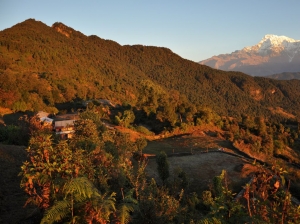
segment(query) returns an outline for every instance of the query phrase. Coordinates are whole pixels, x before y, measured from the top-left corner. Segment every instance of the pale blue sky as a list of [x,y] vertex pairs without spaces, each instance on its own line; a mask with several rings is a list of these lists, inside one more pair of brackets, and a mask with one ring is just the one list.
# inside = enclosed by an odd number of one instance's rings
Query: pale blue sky
[[284,35],[300,41],[300,0],[205,0],[171,0],[167,1],[159,0],[144,1],[140,0],[92,0],[86,1],[72,0],[0,0],[0,30],[8,28],[29,18],[33,18],[50,26],[56,22],[61,22],[70,27],[81,32],[86,35],[96,35],[102,38],[113,40],[122,45],[128,44],[132,45],[137,44],[166,47],[182,57],[194,61],[198,61],[206,59],[218,54],[229,53],[247,46],[252,46],[259,42],[265,34]]

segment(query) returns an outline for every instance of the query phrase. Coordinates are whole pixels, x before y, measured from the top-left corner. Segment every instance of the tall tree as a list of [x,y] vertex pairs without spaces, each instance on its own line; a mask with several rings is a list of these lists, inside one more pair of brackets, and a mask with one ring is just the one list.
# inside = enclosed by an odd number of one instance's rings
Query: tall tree
[[170,174],[169,171],[169,162],[168,162],[166,153],[163,151],[161,151],[157,156],[156,160],[157,164],[157,169],[160,177],[164,184],[165,184],[166,179],[168,178]]

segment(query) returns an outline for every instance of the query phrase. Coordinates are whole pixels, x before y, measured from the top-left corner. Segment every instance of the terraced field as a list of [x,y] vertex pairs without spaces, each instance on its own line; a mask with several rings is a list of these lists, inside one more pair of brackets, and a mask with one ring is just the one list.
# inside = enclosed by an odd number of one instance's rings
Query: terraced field
[[[212,181],[213,177],[220,174],[222,170],[226,170],[228,175],[228,180],[231,188],[236,192],[240,191],[242,187],[250,178],[250,173],[256,170],[258,168],[252,165],[244,159],[227,154],[218,149],[223,148],[225,152],[235,152],[230,142],[222,139],[205,134],[201,136],[187,135],[158,140],[149,142],[143,153],[153,155],[157,154],[161,151],[165,151],[168,155],[168,160],[170,164],[171,180],[173,177],[174,171],[180,168],[185,171],[190,181],[190,190],[198,192],[208,189]],[[150,177],[154,177],[158,183],[161,183],[157,171],[157,167],[155,159],[150,156],[146,170]]]

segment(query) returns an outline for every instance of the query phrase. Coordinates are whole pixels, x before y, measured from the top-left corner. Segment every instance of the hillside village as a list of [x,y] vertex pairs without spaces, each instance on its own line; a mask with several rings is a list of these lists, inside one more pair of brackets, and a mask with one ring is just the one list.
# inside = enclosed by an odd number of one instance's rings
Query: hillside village
[[37,113],[37,115],[42,123],[46,126],[51,126],[56,135],[59,135],[61,139],[67,139],[72,138],[72,134],[74,133],[74,122],[79,119],[78,114],[66,114],[57,116],[50,118],[49,119],[50,114],[49,113],[40,111],[40,112]]
[[[75,121],[79,119],[79,112],[77,112],[62,114],[57,115],[48,113],[48,112],[43,111],[39,111],[36,115],[42,123],[43,125],[47,126],[51,126],[56,135],[60,136],[61,139],[68,139],[72,138],[75,129],[74,126]],[[96,100],[85,101],[81,103],[83,108],[88,108],[88,104],[92,104],[97,103],[95,104],[101,105],[101,110],[108,115],[110,115],[110,109],[115,108],[116,106],[108,100],[104,99],[98,99]],[[112,126],[103,122],[107,125],[105,126],[109,128]]]

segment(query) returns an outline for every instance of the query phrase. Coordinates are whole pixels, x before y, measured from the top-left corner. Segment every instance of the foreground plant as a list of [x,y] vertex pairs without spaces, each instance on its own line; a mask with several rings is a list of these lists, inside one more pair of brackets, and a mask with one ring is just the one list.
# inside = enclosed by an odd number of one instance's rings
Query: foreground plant
[[64,185],[63,192],[64,196],[62,200],[56,201],[53,206],[46,210],[45,214],[41,222],[43,224],[49,224],[63,220],[67,220],[71,223],[80,223],[82,222],[93,223],[94,221],[98,223],[105,223],[109,222],[109,217],[115,210],[115,192],[109,196],[105,195],[101,195],[95,186],[87,178],[83,177],[79,177],[69,181],[69,182]]

